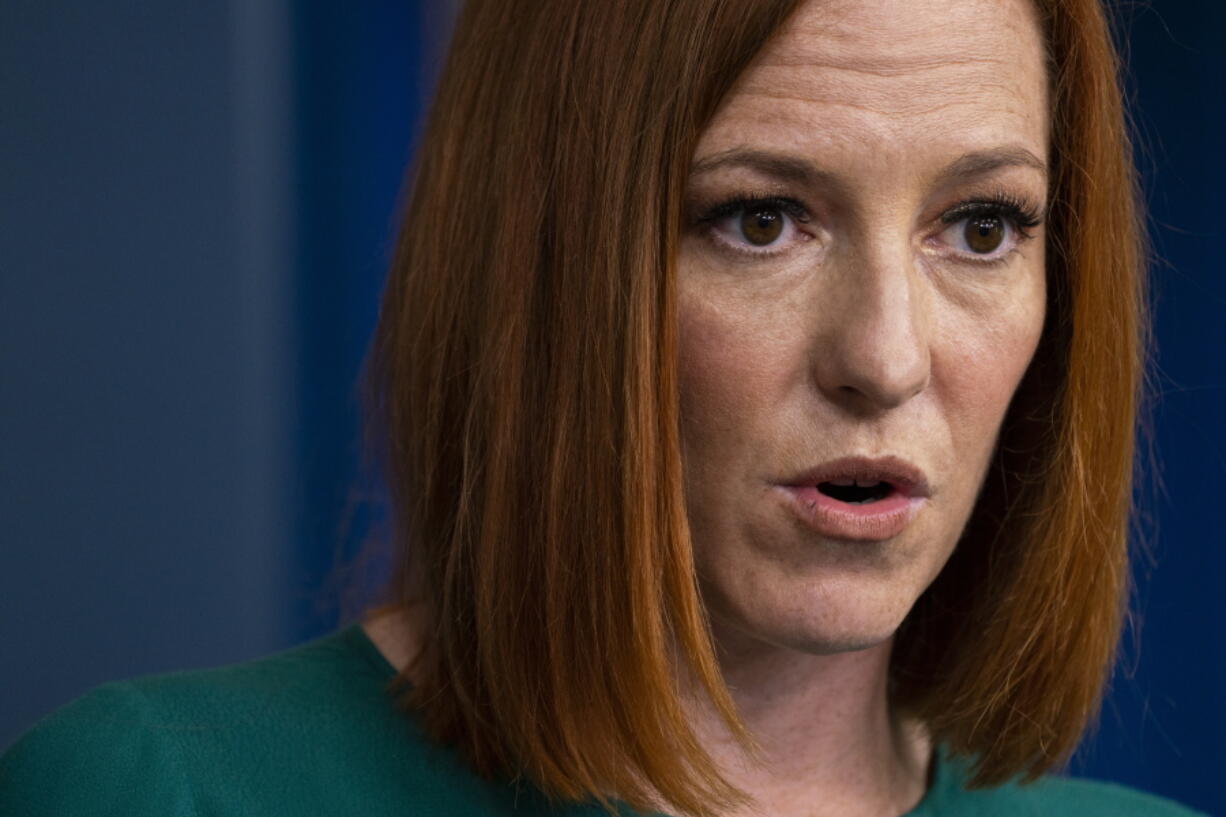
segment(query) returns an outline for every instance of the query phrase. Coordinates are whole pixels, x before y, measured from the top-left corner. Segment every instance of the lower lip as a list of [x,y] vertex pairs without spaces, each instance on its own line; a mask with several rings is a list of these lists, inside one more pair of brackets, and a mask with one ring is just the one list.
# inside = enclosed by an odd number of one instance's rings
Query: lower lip
[[822,493],[814,486],[778,486],[790,507],[803,523],[818,533],[829,538],[853,541],[881,541],[897,536],[912,522],[925,501],[924,497],[908,497],[896,491],[881,499],[871,503],[855,504],[842,502]]

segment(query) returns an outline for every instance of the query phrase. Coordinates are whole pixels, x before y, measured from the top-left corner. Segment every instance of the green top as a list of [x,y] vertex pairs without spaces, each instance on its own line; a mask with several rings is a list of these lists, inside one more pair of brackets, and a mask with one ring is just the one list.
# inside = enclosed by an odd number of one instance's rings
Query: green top
[[[6,817],[145,817],[264,817],[312,815],[408,817],[412,815],[547,815],[554,817],[593,817],[605,813],[595,804],[553,809],[535,789],[483,781],[470,772],[452,751],[427,742],[412,719],[398,712],[384,689],[395,672],[357,624],[335,634],[267,658],[212,670],[171,674],[103,685],[47,717],[0,758],[0,813]],[[1057,778],[970,792],[963,790],[964,768],[942,755],[936,762],[931,788],[910,815],[929,817],[1040,815],[1186,817],[1194,813],[1168,801],[1111,784]]]

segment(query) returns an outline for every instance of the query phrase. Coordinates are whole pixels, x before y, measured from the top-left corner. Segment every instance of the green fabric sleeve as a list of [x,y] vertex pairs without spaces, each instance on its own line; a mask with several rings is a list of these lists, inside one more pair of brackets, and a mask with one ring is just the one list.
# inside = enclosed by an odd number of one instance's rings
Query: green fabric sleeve
[[1073,778],[1048,778],[1035,783],[1032,790],[1035,813],[1046,813],[1044,809],[1050,810],[1050,804],[1059,803],[1064,813],[1086,817],[1204,817],[1208,816],[1167,799],[1111,783]]
[[150,814],[165,817],[197,817],[187,779],[179,767],[177,747],[158,728],[158,716],[151,702],[132,684],[121,682],[101,686],[46,717],[0,757],[0,814],[10,817],[139,817]]
[[967,759],[951,757],[941,750],[936,781],[922,803],[904,817],[1208,817],[1171,800],[1112,783],[1050,775],[1028,784],[1013,781],[988,789],[966,789],[970,775]]

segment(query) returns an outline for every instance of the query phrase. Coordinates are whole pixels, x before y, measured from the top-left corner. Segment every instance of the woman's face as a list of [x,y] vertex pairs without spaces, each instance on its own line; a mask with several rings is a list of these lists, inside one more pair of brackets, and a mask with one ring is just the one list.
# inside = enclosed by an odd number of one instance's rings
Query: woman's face
[[1043,325],[1045,298],[1043,210],[1047,192],[1048,107],[1043,46],[1034,9],[1024,0],[825,0],[807,3],[744,74],[699,142],[688,182],[685,231],[679,254],[682,426],[687,502],[699,575],[717,634],[819,654],[864,648],[887,640],[951,554],[978,495],[1008,403],[1033,355]]

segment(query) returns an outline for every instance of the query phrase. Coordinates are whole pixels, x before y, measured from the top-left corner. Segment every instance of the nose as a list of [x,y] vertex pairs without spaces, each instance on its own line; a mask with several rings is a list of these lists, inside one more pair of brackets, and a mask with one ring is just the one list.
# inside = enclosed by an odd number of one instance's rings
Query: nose
[[896,408],[924,390],[930,381],[931,367],[928,302],[922,275],[908,249],[901,246],[864,253],[848,259],[832,277],[833,294],[828,289],[821,330],[813,350],[814,376],[818,388],[828,399],[857,414],[874,413]]

